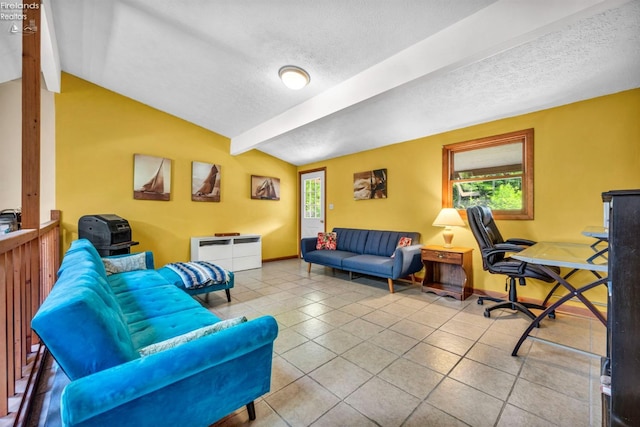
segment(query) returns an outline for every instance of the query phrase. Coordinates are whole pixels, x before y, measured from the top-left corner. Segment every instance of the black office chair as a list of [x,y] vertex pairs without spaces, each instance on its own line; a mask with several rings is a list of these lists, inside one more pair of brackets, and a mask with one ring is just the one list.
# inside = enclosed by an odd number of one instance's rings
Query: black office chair
[[[545,306],[532,303],[518,301],[516,279],[518,279],[520,285],[526,285],[525,278],[533,278],[551,283],[555,280],[545,273],[537,266],[511,258],[507,254],[521,251],[525,248],[534,244],[531,240],[515,238],[504,240],[496,225],[490,208],[482,206],[475,206],[467,208],[467,220],[480,249],[483,263],[483,269],[493,274],[502,274],[508,276],[508,300],[485,296],[479,297],[478,304],[482,305],[486,299],[499,303],[485,309],[484,316],[490,318],[490,312],[497,309],[506,308],[519,311],[525,314],[533,320],[537,317],[529,309],[545,310]],[[555,318],[555,313],[551,312],[548,317]],[[559,271],[558,267],[549,267],[553,269]]]

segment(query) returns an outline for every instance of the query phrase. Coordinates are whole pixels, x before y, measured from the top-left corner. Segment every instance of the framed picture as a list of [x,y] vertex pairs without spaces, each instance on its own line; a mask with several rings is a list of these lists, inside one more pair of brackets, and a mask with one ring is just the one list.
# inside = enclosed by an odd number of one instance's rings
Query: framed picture
[[251,199],[272,200],[280,200],[280,180],[277,178],[251,175]]
[[353,185],[354,191],[354,200],[379,199],[383,199],[387,198],[387,169],[379,169],[370,171],[354,173],[354,181]]
[[210,202],[220,202],[221,176],[221,165],[192,161],[192,183],[191,200],[193,201]]
[[134,180],[133,187],[134,199],[143,200],[158,200],[169,201],[171,190],[171,159],[139,154],[134,154]]

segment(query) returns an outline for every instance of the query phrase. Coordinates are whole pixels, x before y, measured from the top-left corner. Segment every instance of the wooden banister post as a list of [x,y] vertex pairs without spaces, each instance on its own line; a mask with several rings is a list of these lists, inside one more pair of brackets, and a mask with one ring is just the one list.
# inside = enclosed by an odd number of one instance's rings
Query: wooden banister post
[[38,229],[40,224],[40,140],[41,120],[40,116],[41,100],[41,56],[40,52],[41,38],[41,7],[40,0],[35,0],[30,3],[26,3],[23,12],[27,17],[23,24],[22,46],[22,228]]

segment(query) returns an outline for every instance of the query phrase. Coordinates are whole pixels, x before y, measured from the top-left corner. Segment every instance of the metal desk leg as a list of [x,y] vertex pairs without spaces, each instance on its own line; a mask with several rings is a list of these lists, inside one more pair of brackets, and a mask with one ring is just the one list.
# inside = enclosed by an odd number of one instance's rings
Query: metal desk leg
[[545,309],[536,319],[535,318],[521,336],[512,353],[512,356],[517,356],[518,351],[521,346],[530,333],[539,323],[543,319],[551,312],[573,297],[577,297],[606,327],[607,325],[607,321],[604,317],[591,302],[584,297],[582,293],[597,286],[604,284],[607,285],[608,277],[601,278],[578,289],[574,287],[546,266],[540,265],[542,269],[569,290],[569,293],[561,298],[553,304]]

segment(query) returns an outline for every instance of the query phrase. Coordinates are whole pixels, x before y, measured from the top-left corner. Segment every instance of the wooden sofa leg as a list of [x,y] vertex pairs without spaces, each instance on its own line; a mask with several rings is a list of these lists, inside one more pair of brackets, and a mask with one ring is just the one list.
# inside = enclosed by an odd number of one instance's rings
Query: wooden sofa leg
[[394,293],[394,287],[393,280],[390,278],[388,278],[388,284],[390,293]]
[[310,274],[311,270],[311,265],[313,264],[309,263],[308,264],[308,274]]
[[253,401],[249,403],[246,406],[249,418],[249,420],[253,421],[254,420],[256,419],[256,415],[254,403]]
[[225,291],[227,298],[228,302],[231,302],[230,290],[229,289],[225,289]]

